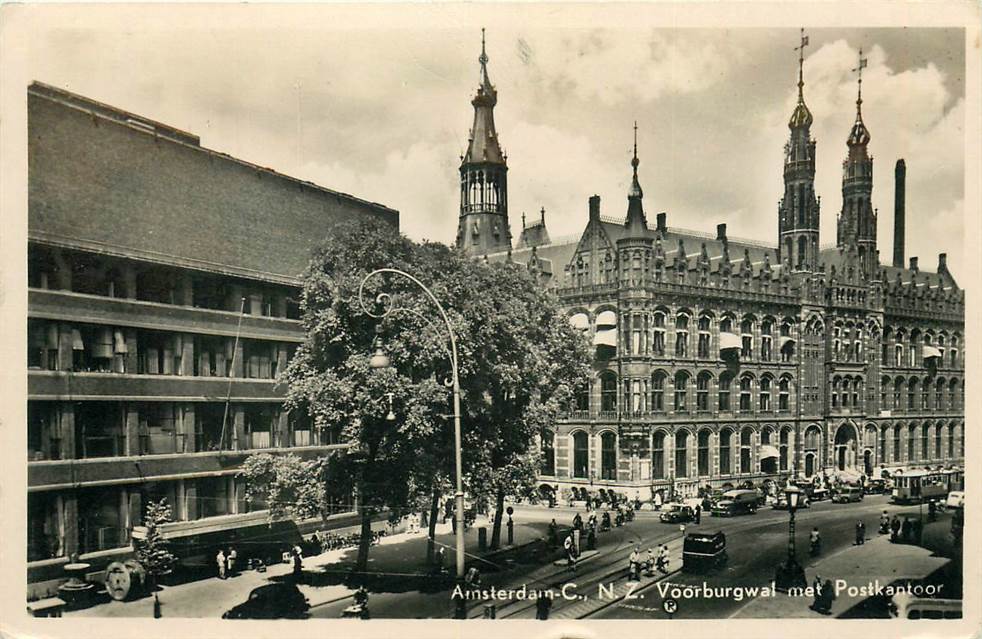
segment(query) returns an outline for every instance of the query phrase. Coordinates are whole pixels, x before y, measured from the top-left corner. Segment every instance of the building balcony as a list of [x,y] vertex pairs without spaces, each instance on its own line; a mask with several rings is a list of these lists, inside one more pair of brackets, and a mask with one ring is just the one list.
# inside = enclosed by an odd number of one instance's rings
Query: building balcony
[[133,327],[175,332],[235,336],[241,319],[240,337],[244,338],[298,342],[303,339],[303,329],[299,320],[253,315],[243,315],[233,312],[101,296],[46,289],[28,289],[28,317],[125,327]]
[[38,370],[28,370],[28,398],[39,400],[121,400],[138,401],[143,399],[154,400],[172,400],[225,401],[231,380],[231,400],[244,400],[282,401],[285,396],[285,388],[277,386],[275,380],[263,379],[183,376],[167,375],[100,373],[80,373]]
[[229,450],[188,453],[118,456],[93,459],[34,461],[28,463],[28,491],[46,490],[88,486],[134,483],[234,474],[248,456],[261,453],[291,453],[307,459],[323,455],[327,452],[347,449],[347,444],[328,445],[287,448],[244,450]]

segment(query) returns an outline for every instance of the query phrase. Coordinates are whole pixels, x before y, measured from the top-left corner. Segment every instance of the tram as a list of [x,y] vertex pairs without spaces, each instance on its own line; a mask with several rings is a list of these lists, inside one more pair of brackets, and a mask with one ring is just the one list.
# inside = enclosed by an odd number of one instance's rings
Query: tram
[[964,478],[963,471],[959,469],[950,469],[946,470],[911,470],[902,474],[898,473],[893,477],[894,485],[891,498],[892,502],[898,504],[912,504],[921,503],[932,500],[944,500],[949,492],[963,489]]

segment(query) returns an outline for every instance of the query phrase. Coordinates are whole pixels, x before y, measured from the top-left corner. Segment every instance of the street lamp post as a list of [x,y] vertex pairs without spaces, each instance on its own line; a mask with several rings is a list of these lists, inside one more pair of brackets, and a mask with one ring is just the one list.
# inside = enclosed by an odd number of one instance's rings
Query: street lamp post
[[797,562],[795,544],[795,512],[802,494],[801,490],[789,483],[784,490],[789,512],[789,526],[788,555],[785,562],[777,567],[775,578],[775,585],[778,590],[786,591],[795,587],[805,587],[807,583],[803,567]]
[[[462,458],[460,394],[458,367],[458,355],[456,337],[449,319],[443,307],[433,293],[417,278],[403,271],[392,268],[381,268],[373,271],[364,277],[359,286],[359,301],[363,309],[369,316],[380,319],[398,310],[404,311],[419,315],[416,311],[391,305],[391,295],[381,292],[376,299],[386,310],[380,315],[373,313],[365,302],[364,295],[365,284],[373,277],[387,273],[405,278],[422,290],[433,303],[445,325],[449,338],[451,348],[449,353],[452,372],[451,386],[453,390],[454,424],[455,486],[455,509],[456,575],[458,584],[463,584],[465,573],[464,517],[464,498],[462,478]],[[376,352],[371,359],[370,364],[373,368],[386,368],[389,364],[388,358],[381,349],[381,342],[376,340]],[[461,619],[466,617],[466,601],[460,596],[456,601],[455,617]],[[427,318],[420,316],[428,322]]]

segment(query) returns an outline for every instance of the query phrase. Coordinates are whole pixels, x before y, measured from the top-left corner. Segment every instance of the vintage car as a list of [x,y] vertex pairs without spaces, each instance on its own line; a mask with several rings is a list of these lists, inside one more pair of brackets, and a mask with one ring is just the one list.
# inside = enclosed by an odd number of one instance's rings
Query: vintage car
[[858,486],[842,486],[836,490],[836,491],[832,498],[832,503],[846,503],[859,502],[863,500],[864,493],[862,488]]
[[[778,510],[788,510],[788,504],[785,496],[783,494],[778,496],[772,504],[772,508]],[[805,508],[809,508],[810,504],[810,499],[806,496],[802,495],[799,499],[797,508],[800,509]]]
[[222,619],[266,619],[289,618],[305,618],[310,608],[308,600],[294,583],[273,583],[253,589],[247,600],[224,613]]
[[670,503],[662,506],[661,513],[658,520],[667,523],[684,523],[694,520],[694,509],[688,505],[680,503]]
[[728,491],[722,495],[721,499],[713,505],[712,512],[712,516],[733,516],[743,514],[755,514],[759,505],[759,494],[757,490],[751,489],[737,489]]
[[683,542],[682,569],[686,572],[700,572],[720,567],[727,561],[726,538],[723,532],[717,532],[713,534],[701,533],[691,533],[686,536]]

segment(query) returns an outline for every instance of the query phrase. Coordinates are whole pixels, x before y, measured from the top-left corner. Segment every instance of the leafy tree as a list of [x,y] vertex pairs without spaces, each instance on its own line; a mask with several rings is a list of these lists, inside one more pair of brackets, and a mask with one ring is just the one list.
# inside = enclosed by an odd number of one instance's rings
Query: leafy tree
[[149,500],[146,506],[143,523],[146,530],[146,538],[134,540],[135,548],[138,560],[144,567],[151,579],[151,583],[155,586],[159,577],[171,572],[176,562],[176,558],[169,550],[169,542],[163,537],[160,527],[172,521],[171,508],[163,498],[158,501]]
[[[317,466],[269,460],[254,463],[254,476],[263,480],[271,506],[283,504],[283,513],[356,492],[362,517],[362,537],[356,569],[363,570],[367,563],[371,517],[384,507],[400,511],[430,499],[434,507],[453,476],[452,396],[445,382],[451,377],[448,335],[431,300],[411,282],[400,277],[376,276],[365,284],[366,311],[357,298],[360,284],[369,271],[389,267],[406,271],[427,285],[444,308],[457,339],[462,400],[463,458],[467,490],[479,498],[493,497],[501,505],[506,494],[523,494],[532,489],[537,465],[537,436],[546,429],[588,371],[587,343],[560,315],[555,299],[545,292],[526,268],[512,263],[484,264],[436,243],[415,244],[375,221],[358,221],[342,227],[316,253],[306,274],[301,302],[306,338],[282,377],[288,385],[288,408],[309,412],[318,428],[336,428],[350,449]],[[379,338],[392,362],[388,369],[372,370],[368,364]],[[379,292],[388,294],[387,307],[394,310],[382,319],[375,318],[387,305],[374,303]],[[500,533],[500,516],[495,525],[495,539]],[[391,407],[397,419],[387,419]],[[287,473],[277,463],[291,466]]]

